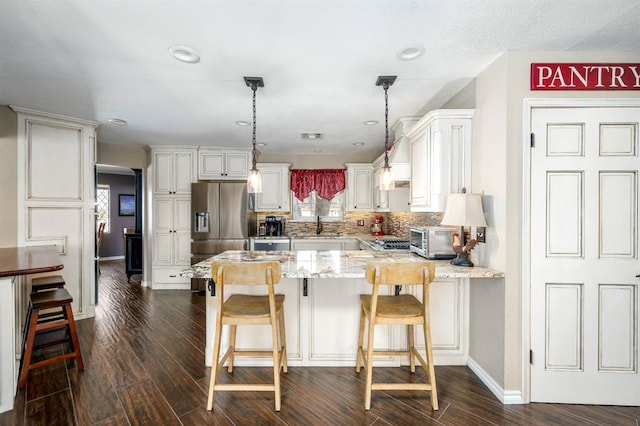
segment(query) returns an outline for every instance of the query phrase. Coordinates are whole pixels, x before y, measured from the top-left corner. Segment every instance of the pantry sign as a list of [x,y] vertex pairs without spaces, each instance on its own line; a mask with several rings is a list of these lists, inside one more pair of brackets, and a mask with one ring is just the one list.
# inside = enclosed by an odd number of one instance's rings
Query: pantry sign
[[530,89],[537,90],[640,90],[640,64],[636,63],[532,63]]

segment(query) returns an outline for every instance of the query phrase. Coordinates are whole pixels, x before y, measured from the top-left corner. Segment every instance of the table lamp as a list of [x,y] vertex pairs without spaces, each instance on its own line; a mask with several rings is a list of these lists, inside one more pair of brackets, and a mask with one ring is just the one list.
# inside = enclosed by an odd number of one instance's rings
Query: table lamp
[[478,227],[487,227],[482,206],[481,194],[466,194],[464,188],[462,193],[448,194],[445,211],[441,223],[444,226],[460,226],[460,234],[458,240],[453,234],[453,248],[458,256],[449,263],[458,266],[473,267],[474,265],[469,258],[469,254],[477,243],[477,239],[472,239],[466,240],[465,232],[464,228],[473,226]]

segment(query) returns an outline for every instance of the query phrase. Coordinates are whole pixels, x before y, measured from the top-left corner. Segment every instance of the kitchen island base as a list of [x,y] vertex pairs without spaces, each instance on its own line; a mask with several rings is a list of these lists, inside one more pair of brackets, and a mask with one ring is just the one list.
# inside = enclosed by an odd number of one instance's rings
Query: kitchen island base
[[[285,322],[287,329],[287,342],[288,364],[292,366],[355,366],[356,362],[360,307],[359,294],[370,294],[372,287],[364,278],[284,278],[276,287],[276,292],[285,295]],[[430,290],[431,322],[434,358],[436,365],[466,365],[468,357],[469,278],[439,278],[432,283]],[[406,327],[380,324],[376,330],[375,348],[381,350],[393,350],[406,348]],[[271,346],[270,336],[262,326],[248,326],[238,331],[236,345],[241,348]],[[217,305],[216,297],[207,294],[206,314],[207,320],[205,360],[207,366],[211,366],[213,350],[213,335]],[[375,357],[374,366],[393,366],[408,365],[408,357]],[[236,365],[253,366],[270,365],[266,360],[257,358],[248,358],[235,361]],[[421,327],[416,327],[415,333],[416,345],[424,355],[424,337]],[[255,286],[239,287],[233,291],[248,293],[256,292]],[[228,332],[225,327],[223,331],[223,342],[228,342]],[[393,287],[384,290],[392,295]]]

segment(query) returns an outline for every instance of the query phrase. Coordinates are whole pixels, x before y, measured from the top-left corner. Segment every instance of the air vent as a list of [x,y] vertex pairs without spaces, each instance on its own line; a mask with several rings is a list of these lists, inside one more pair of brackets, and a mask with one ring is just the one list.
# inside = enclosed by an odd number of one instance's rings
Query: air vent
[[301,135],[302,139],[318,139],[322,138],[323,134],[324,133],[316,132],[302,132]]

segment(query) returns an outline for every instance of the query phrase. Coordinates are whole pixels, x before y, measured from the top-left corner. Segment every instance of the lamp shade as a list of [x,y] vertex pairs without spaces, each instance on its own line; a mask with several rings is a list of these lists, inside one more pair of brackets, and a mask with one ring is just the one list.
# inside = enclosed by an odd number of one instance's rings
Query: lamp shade
[[487,226],[482,206],[481,194],[454,193],[448,195],[445,211],[440,225],[451,226],[470,226],[485,227]]

